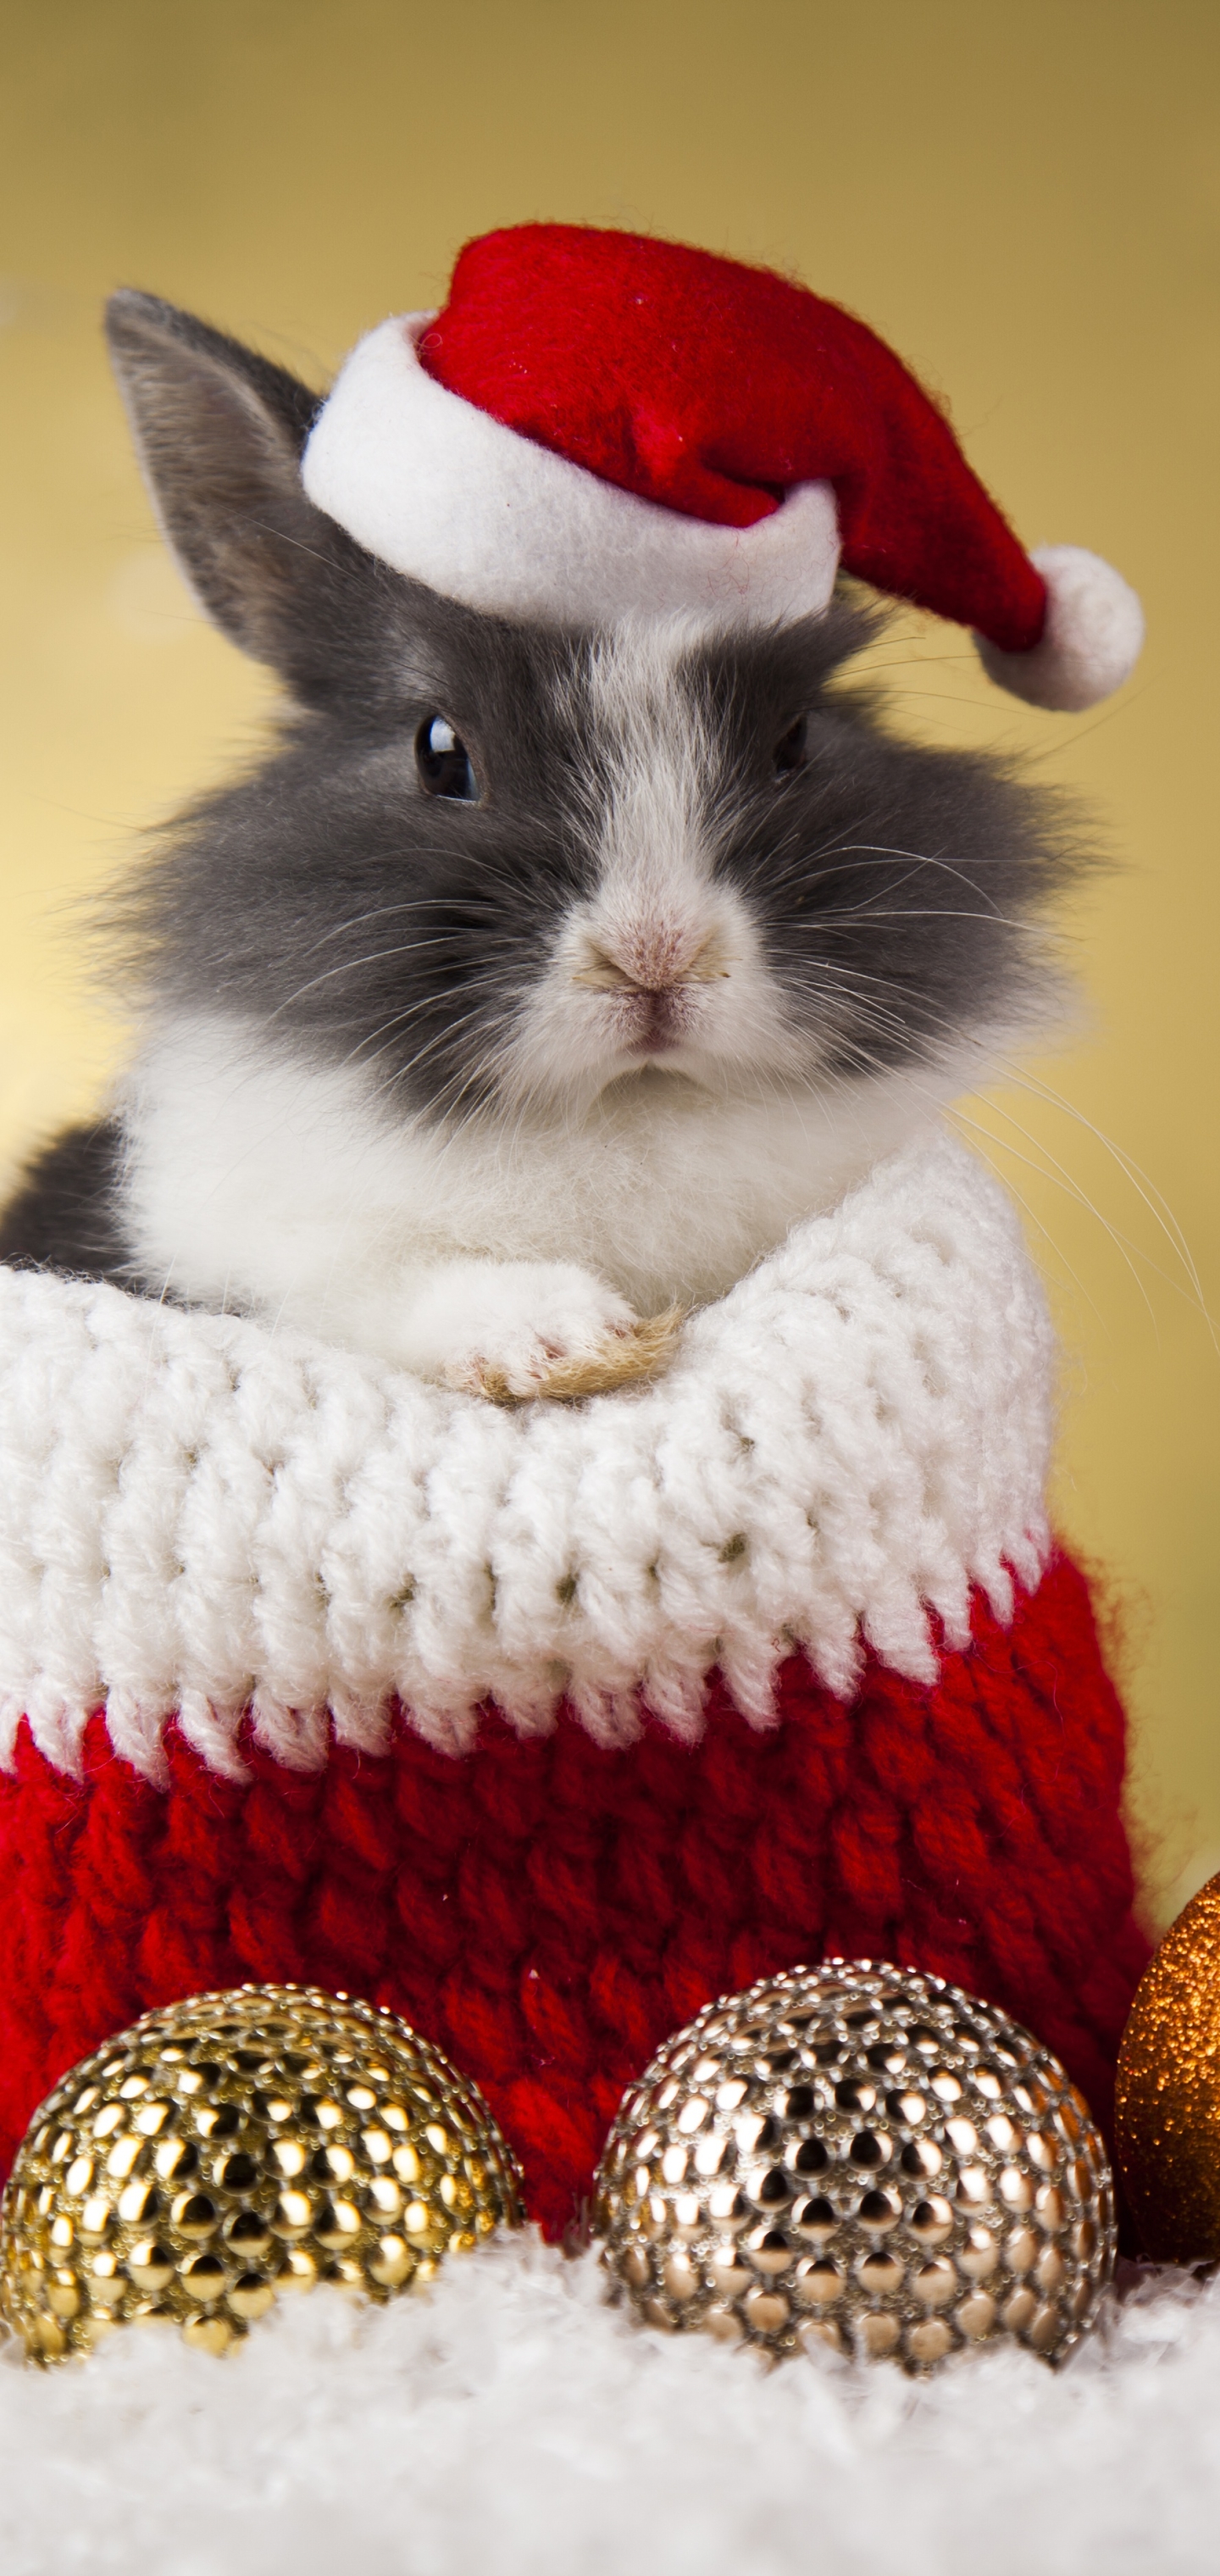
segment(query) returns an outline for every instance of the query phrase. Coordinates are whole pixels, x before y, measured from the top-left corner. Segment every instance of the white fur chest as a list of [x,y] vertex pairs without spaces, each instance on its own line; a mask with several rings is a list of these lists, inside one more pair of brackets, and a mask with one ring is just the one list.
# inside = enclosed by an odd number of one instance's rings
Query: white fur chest
[[824,1090],[716,1094],[657,1070],[608,1090],[577,1123],[538,1113],[468,1121],[451,1132],[379,1113],[371,1085],[354,1073],[303,1064],[232,1022],[195,1021],[148,1046],[132,1079],[124,1115],[128,1139],[125,1218],[145,1275],[187,1299],[261,1314],[412,1366],[420,1364],[401,1322],[408,1284],[437,1265],[459,1261],[580,1264],[646,1315],[672,1303],[695,1307],[721,1295],[784,1239],[795,1222],[833,1206],[881,1158],[933,1123],[937,1101],[961,1085],[961,1066],[916,1085],[908,1075]]

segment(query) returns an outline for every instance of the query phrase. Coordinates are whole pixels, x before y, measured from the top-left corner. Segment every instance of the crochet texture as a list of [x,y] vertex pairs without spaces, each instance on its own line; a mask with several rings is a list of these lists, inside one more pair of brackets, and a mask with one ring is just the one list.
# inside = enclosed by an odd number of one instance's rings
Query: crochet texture
[[713,1994],[833,1951],[931,1968],[1013,2011],[1061,2054],[1104,2122],[1121,2022],[1144,1960],[1120,1809],[1125,1733],[1081,1575],[1049,1546],[1042,1509],[1053,1361],[1045,1309],[1006,1200],[968,1155],[943,1141],[898,1157],[687,1328],[674,1370],[656,1390],[507,1416],[353,1357],[226,1318],[169,1312],[84,1284],[0,1273],[0,1673],[7,1709],[7,1768],[0,1775],[0,2149],[7,2160],[40,2096],[76,2058],[148,2006],[243,1979],[304,1979],[390,2003],[481,2083],[526,2165],[532,2211],[555,2233],[574,2218],[621,2091],[661,2040]]

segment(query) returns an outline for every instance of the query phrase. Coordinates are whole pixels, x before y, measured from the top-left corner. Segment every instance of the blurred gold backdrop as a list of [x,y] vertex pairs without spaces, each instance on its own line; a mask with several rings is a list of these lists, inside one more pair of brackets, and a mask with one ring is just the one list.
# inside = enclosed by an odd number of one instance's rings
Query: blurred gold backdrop
[[359,332],[386,313],[439,300],[457,244],[484,227],[541,215],[655,229],[787,269],[860,311],[945,393],[972,458],[1025,536],[1094,546],[1141,588],[1151,631],[1142,671],[1117,703],[1084,720],[1029,715],[988,689],[961,634],[907,617],[879,655],[905,720],[940,735],[1016,744],[1102,806],[1119,866],[1072,921],[1092,1027],[1035,1078],[967,1109],[1022,1198],[1056,1298],[1067,1358],[1058,1516],[1071,1538],[1109,1571],[1125,1604],[1147,1892],[1161,1915],[1220,1863],[1220,1765],[1215,1630],[1220,1366],[1174,1227],[1217,1300],[1215,944],[1217,285],[1220,280],[1220,16],[1211,0],[777,0],[615,0],[597,11],[541,0],[47,0],[6,0],[0,117],[3,640],[0,925],[0,1152],[7,1158],[100,1096],[121,1041],[79,971],[70,908],[113,869],[137,830],[248,743],[269,704],[266,681],[199,623],[157,545],[97,335],[100,299],[115,282],[141,283],[200,310],[320,380]]

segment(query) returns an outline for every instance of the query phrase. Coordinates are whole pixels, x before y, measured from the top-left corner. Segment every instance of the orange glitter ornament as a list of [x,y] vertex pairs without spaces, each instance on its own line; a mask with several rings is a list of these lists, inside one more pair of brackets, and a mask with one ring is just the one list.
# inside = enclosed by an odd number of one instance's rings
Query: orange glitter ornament
[[1220,2260],[1220,1877],[1218,1873],[1188,1904],[1163,1939],[1136,1992],[1120,2050],[1116,2091],[1116,2160],[1144,2252],[1155,2259],[1182,2263]]

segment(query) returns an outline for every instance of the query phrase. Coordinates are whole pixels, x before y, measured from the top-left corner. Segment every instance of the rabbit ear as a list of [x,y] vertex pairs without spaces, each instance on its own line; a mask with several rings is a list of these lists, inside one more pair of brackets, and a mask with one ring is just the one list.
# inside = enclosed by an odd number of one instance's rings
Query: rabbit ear
[[300,481],[300,455],[321,399],[293,375],[177,308],[151,295],[125,289],[111,297],[105,314],[109,348],[143,469],[160,521],[185,577],[206,613],[241,648],[297,681],[302,657],[311,658],[302,610],[334,556],[333,531],[307,498]]

